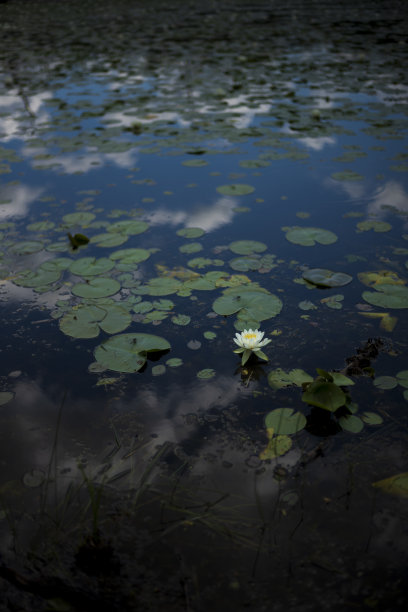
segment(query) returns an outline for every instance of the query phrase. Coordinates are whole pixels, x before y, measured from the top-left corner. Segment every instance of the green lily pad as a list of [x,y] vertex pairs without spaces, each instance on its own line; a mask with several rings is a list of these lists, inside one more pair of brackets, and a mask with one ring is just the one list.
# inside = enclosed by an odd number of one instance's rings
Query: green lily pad
[[302,401],[310,405],[322,408],[331,412],[335,412],[337,409],[346,404],[347,399],[345,394],[335,383],[331,382],[317,380],[310,384],[302,395]]
[[70,213],[63,216],[63,220],[66,225],[72,226],[77,225],[83,227],[88,226],[96,217],[95,213],[85,212],[77,212],[73,213]]
[[126,249],[121,249],[110,254],[109,258],[113,261],[118,261],[122,264],[129,264],[131,265],[140,263],[146,260],[150,257],[151,253],[149,250],[140,248],[128,248]]
[[408,370],[404,370],[402,371],[401,371],[396,374],[397,383],[403,387],[408,389]]
[[70,272],[76,275],[87,277],[96,275],[103,274],[110,271],[114,266],[114,262],[107,258],[83,257],[73,262],[70,266]]
[[330,374],[332,378],[332,382],[339,386],[350,386],[355,384],[353,380],[343,374],[339,372],[330,372]]
[[168,277],[157,277],[150,280],[145,287],[149,295],[154,296],[162,296],[172,294],[177,292],[182,287],[182,283],[178,280],[174,278]]
[[344,295],[340,294],[336,294],[327,297],[320,300],[322,304],[324,304],[328,307],[332,309],[341,309],[342,307],[342,302],[344,299]]
[[174,324],[182,326],[188,325],[190,323],[191,319],[188,315],[180,314],[179,315],[173,316],[171,319]]
[[396,378],[392,376],[379,376],[374,379],[373,383],[377,388],[385,390],[393,389],[393,388],[397,387],[398,383],[397,378]]
[[11,253],[18,255],[26,255],[35,253],[41,251],[44,247],[44,243],[40,241],[31,240],[33,241],[22,241],[18,243],[13,244],[9,249]]
[[378,425],[384,422],[381,416],[376,413],[368,411],[367,411],[362,414],[361,419],[366,423],[372,425]]
[[372,305],[382,308],[390,308],[401,309],[408,308],[408,287],[401,285],[384,284],[376,286],[376,291],[374,292],[364,291],[362,295],[363,299]]
[[197,377],[201,379],[208,379],[214,377],[216,373],[214,369],[208,368],[206,369],[201,370],[197,373]]
[[273,429],[274,433],[288,435],[293,434],[303,429],[306,424],[306,417],[300,412],[296,412],[291,408],[277,408],[267,414],[265,418],[265,424],[267,429]]
[[392,228],[391,224],[383,221],[368,220],[357,223],[357,227],[360,232],[365,231],[373,230],[378,233],[390,231]]
[[229,249],[234,253],[242,255],[251,255],[255,253],[259,253],[264,251],[268,248],[264,243],[252,240],[239,240],[241,241],[236,241],[229,244]]
[[14,393],[12,392],[7,391],[3,391],[1,392],[0,393],[0,406],[4,405],[10,401],[14,398]]
[[27,225],[27,229],[28,231],[39,232],[43,232],[48,231],[54,228],[55,227],[55,223],[51,221],[47,220],[48,221],[41,221],[33,223]]
[[190,159],[182,162],[183,167],[184,166],[191,167],[198,167],[207,166],[209,162],[203,159]]
[[165,365],[159,364],[152,367],[152,375],[155,376],[159,376],[165,374],[166,370],[166,369]]
[[258,270],[262,265],[261,260],[255,256],[251,257],[252,256],[241,256],[243,257],[238,257],[231,260],[229,262],[230,267],[235,270],[241,272],[247,272],[253,270]]
[[63,315],[59,321],[60,330],[66,335],[77,338],[90,338],[97,337],[100,331],[98,321],[100,321],[106,316],[106,311],[94,305],[81,305],[74,308],[69,312]]
[[119,246],[126,242],[128,240],[128,236],[126,234],[116,233],[102,233],[91,237],[90,242],[95,245],[101,247],[107,247],[107,248]]
[[173,309],[175,305],[174,302],[168,299],[161,299],[157,300],[153,300],[153,306],[155,309],[168,311]]
[[182,364],[183,366],[183,360],[180,358],[171,358],[166,361],[166,365],[169,367],[180,367]]
[[363,180],[363,176],[353,171],[345,171],[341,172],[337,172],[330,175],[334,180],[341,181],[358,181]]
[[352,276],[345,273],[339,272],[334,272],[327,269],[316,268],[312,269],[309,269],[302,273],[302,278],[308,282],[319,287],[327,287],[327,288],[343,286],[349,284],[352,280]]
[[306,311],[309,310],[316,310],[317,308],[317,306],[312,302],[308,300],[304,300],[298,303],[298,307],[302,310]]
[[46,265],[50,262],[44,262],[37,270],[31,271],[25,271],[19,274],[19,276],[12,280],[16,285],[31,288],[36,288],[48,286],[58,281],[61,276],[61,270],[51,265]]
[[99,278],[92,279],[85,283],[77,283],[72,288],[72,293],[78,297],[87,298],[97,298],[110,296],[116,294],[120,289],[120,283],[114,279],[106,277],[97,277]]
[[363,429],[364,425],[363,421],[358,417],[354,415],[346,415],[348,416],[343,416],[339,418],[338,422],[342,429],[348,431],[352,433],[359,433]]
[[166,351],[171,348],[168,341],[161,337],[149,334],[137,333],[129,333],[127,334],[121,334],[111,337],[96,348],[94,353],[96,361],[103,367],[114,371],[132,373],[139,371],[146,362],[148,352]]
[[108,306],[103,306],[103,310],[105,311],[105,316],[99,323],[100,328],[108,334],[115,334],[123,331],[132,323],[132,317],[128,310],[123,306],[119,304],[113,304]]
[[192,242],[183,245],[179,247],[179,251],[183,253],[187,253],[190,254],[195,253],[200,251],[204,248],[203,247],[200,243],[196,242]]
[[226,289],[223,295],[215,300],[212,306],[214,311],[218,314],[223,315],[230,315],[236,313],[240,313],[241,319],[251,319],[258,322],[277,316],[280,312],[282,308],[282,302],[278,297],[272,294],[255,291],[248,291],[242,290],[242,287]]
[[237,196],[246,195],[251,193],[256,189],[252,186],[247,184],[229,184],[225,185],[217,186],[217,192],[223,195],[230,196]]
[[241,167],[254,169],[257,168],[266,167],[270,165],[270,162],[266,160],[260,159],[252,159],[248,160],[243,160],[238,163]]
[[183,237],[188,238],[198,238],[205,234],[205,232],[203,229],[196,227],[188,227],[186,228],[182,228],[177,231],[176,234]]
[[274,389],[279,389],[293,385],[301,387],[303,383],[308,382],[312,382],[314,378],[301,369],[293,369],[286,373],[282,368],[278,368],[271,371],[268,375],[268,382],[270,386]]
[[184,286],[185,289],[203,291],[210,291],[215,289],[215,282],[208,279],[209,278],[202,277],[198,278],[194,278],[190,280],[185,281]]
[[214,332],[210,331],[205,331],[203,334],[204,337],[208,340],[212,340],[216,338],[217,336],[218,335]]
[[143,314],[148,312],[152,310],[153,308],[153,303],[149,301],[143,301],[133,305],[133,311],[138,314]]
[[138,220],[123,220],[110,224],[107,228],[108,233],[119,233],[127,235],[137,235],[145,232],[149,228],[149,224],[144,221]]
[[285,238],[292,243],[304,246],[313,246],[317,243],[324,245],[328,245],[337,241],[337,236],[331,231],[313,227],[301,227],[295,226],[288,228],[283,228],[286,233]]
[[196,268],[201,269],[210,266],[223,266],[224,264],[223,260],[217,259],[213,259],[201,257],[197,257],[192,259],[187,262],[187,265],[192,268]]

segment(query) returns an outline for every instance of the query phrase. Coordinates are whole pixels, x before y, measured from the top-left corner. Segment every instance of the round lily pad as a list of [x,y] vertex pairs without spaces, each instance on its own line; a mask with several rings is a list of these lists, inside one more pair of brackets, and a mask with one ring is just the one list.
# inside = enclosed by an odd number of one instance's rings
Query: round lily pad
[[177,292],[182,287],[182,283],[178,280],[174,278],[168,277],[158,277],[150,280],[146,286],[148,294],[152,296],[162,296],[171,294]]
[[383,221],[368,220],[357,223],[357,227],[359,231],[367,231],[372,230],[377,233],[390,231],[392,228],[391,224]]
[[379,414],[373,412],[367,411],[363,413],[361,417],[362,421],[368,424],[373,425],[378,425],[383,423],[383,419],[382,418]]
[[364,300],[373,305],[383,308],[390,308],[401,309],[408,308],[408,287],[400,285],[383,284],[383,285],[376,286],[376,291],[372,292],[366,291],[363,292],[362,296]]
[[110,296],[116,294],[120,289],[120,283],[114,279],[103,277],[99,277],[84,283],[77,283],[72,288],[72,293],[78,297],[89,298],[97,298]]
[[229,262],[230,267],[234,270],[241,272],[247,272],[251,270],[257,270],[261,268],[262,264],[261,260],[255,256],[241,256],[243,257],[238,257],[231,260]]
[[45,261],[37,270],[23,272],[16,278],[13,281],[16,285],[31,288],[43,287],[51,284],[59,280],[61,276],[61,270],[57,267],[47,266]]
[[0,406],[5,404],[12,400],[14,397],[14,393],[12,392],[6,391],[2,391],[4,392],[0,392]]
[[187,238],[198,238],[205,234],[205,232],[203,229],[196,227],[189,227],[185,228],[182,228],[177,231],[177,235]]
[[110,254],[109,258],[114,261],[118,261],[122,264],[137,264],[146,260],[150,257],[151,253],[149,250],[140,248],[128,248],[118,250],[111,254]]
[[342,429],[348,431],[352,433],[359,433],[363,429],[364,425],[363,421],[358,417],[354,415],[346,415],[348,416],[343,416],[339,418],[338,422]]
[[268,382],[270,386],[274,389],[279,389],[293,385],[301,387],[303,383],[308,382],[312,382],[314,378],[301,369],[293,369],[286,373],[282,368],[278,368],[271,371],[268,375]]
[[147,353],[157,351],[165,351],[171,348],[168,341],[161,337],[150,334],[136,333],[129,333],[127,334],[121,334],[111,337],[96,348],[94,353],[96,361],[105,368],[115,371],[132,373],[140,370],[146,362],[147,357]]
[[165,374],[166,370],[166,366],[162,364],[159,364],[152,367],[152,375],[155,376],[159,376]]
[[128,236],[126,234],[116,233],[106,233],[98,234],[90,238],[90,242],[100,247],[114,247],[119,246],[124,243],[128,240]]
[[127,235],[136,235],[140,234],[144,232],[149,228],[149,224],[144,221],[138,220],[124,220],[113,223],[107,227],[108,232],[115,233],[121,233]]
[[35,253],[41,251],[44,247],[44,243],[40,241],[31,240],[33,241],[22,241],[18,243],[13,244],[9,249],[11,253],[18,255],[26,255]]
[[188,325],[190,323],[191,319],[188,315],[180,314],[172,317],[171,319],[174,324],[182,326]]
[[291,408],[277,408],[267,414],[265,418],[265,424],[268,429],[273,429],[275,434],[293,434],[303,429],[306,424],[306,417],[300,412],[296,412]]
[[201,370],[197,373],[197,377],[201,379],[208,379],[214,377],[216,373],[214,369],[208,368]]
[[204,248],[203,247],[200,243],[196,242],[192,242],[183,245],[179,247],[180,252],[190,254],[195,253],[200,251]]
[[63,220],[65,224],[72,226],[77,225],[82,227],[87,226],[94,220],[96,216],[94,213],[86,212],[76,212],[74,213],[70,213],[63,216]]
[[285,238],[292,243],[304,246],[313,246],[317,243],[324,245],[328,245],[337,241],[337,235],[328,230],[312,227],[296,227],[288,228],[287,229]]
[[260,455],[260,459],[263,460],[273,459],[284,454],[289,451],[292,446],[292,439],[287,435],[279,435],[270,437],[267,447],[262,452]]
[[398,382],[396,378],[392,376],[388,376],[384,375],[386,376],[380,376],[375,378],[373,382],[376,387],[380,389],[387,390],[397,387],[398,383]]
[[246,195],[251,193],[256,189],[252,186],[247,184],[228,184],[217,187],[217,190],[220,194],[228,196],[237,196]]
[[102,320],[106,313],[104,310],[93,305],[80,305],[64,315],[59,321],[59,326],[62,332],[69,336],[77,338],[92,338],[98,336],[100,330],[97,322]]
[[267,293],[252,291],[240,291],[240,287],[233,290],[228,290],[221,296],[215,300],[212,306],[214,311],[218,314],[223,315],[229,315],[240,312],[247,318],[258,322],[267,319],[277,316],[280,312],[282,308],[282,302],[277,296]]
[[401,371],[396,374],[396,378],[399,385],[403,386],[403,387],[408,389],[408,370],[404,370],[402,371]]
[[76,275],[87,277],[96,275],[103,274],[110,271],[114,266],[114,262],[107,258],[83,257],[73,262],[70,266],[70,272]]
[[229,244],[229,249],[233,252],[237,254],[244,255],[250,255],[254,253],[259,253],[265,251],[268,246],[261,242],[253,240],[241,240],[239,241],[235,241]]
[[180,367],[182,364],[183,366],[183,360],[180,358],[171,358],[166,361],[166,365],[169,367]]
[[345,171],[341,172],[337,172],[332,174],[331,176],[334,180],[343,181],[358,181],[363,180],[363,176],[353,171]]
[[334,272],[327,269],[315,268],[306,270],[302,275],[303,279],[319,287],[338,287],[343,286],[349,284],[352,280],[352,276],[345,273],[339,272]]

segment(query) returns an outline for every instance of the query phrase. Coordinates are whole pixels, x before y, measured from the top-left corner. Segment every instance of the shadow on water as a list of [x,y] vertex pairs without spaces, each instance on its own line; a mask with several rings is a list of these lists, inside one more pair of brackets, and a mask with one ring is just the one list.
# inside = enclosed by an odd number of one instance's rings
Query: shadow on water
[[[399,2],[232,2],[37,1],[0,1],[0,312],[3,334],[0,381],[0,565],[1,609],[13,611],[163,610],[170,611],[244,610],[305,612],[357,610],[394,611],[405,609],[407,549],[407,254],[407,21]],[[266,359],[233,355],[235,333],[261,328],[272,342],[265,346]]]

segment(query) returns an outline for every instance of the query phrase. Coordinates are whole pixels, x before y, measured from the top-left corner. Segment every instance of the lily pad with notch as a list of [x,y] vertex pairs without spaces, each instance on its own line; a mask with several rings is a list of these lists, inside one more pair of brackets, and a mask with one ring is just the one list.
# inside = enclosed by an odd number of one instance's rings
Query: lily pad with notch
[[133,373],[138,371],[143,367],[147,360],[148,353],[166,351],[170,349],[171,345],[166,339],[156,335],[139,333],[129,333],[125,334],[120,334],[112,337],[96,347],[94,354],[96,361],[104,367],[111,370],[119,372]]
[[328,269],[316,268],[310,269],[303,271],[302,278],[308,282],[318,287],[328,288],[344,286],[350,283],[353,279],[353,277],[343,272],[334,272]]

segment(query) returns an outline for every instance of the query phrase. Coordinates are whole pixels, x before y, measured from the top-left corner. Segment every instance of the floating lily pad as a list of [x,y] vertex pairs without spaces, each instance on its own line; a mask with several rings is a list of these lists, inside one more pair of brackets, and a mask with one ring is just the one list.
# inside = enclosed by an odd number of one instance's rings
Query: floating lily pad
[[389,285],[386,284],[377,286],[375,292],[364,291],[362,295],[363,299],[370,304],[383,308],[390,308],[401,309],[408,308],[408,287],[397,285]]
[[196,227],[185,227],[187,228],[182,228],[177,231],[177,235],[187,238],[198,238],[205,234],[205,232],[203,229]]
[[359,433],[363,429],[364,425],[363,421],[358,417],[354,415],[346,415],[348,416],[343,416],[339,418],[338,422],[342,429],[348,431],[352,433]]
[[171,319],[173,323],[178,325],[183,326],[187,325],[190,323],[191,319],[192,318],[187,315],[181,314],[174,316]]
[[217,259],[213,259],[201,257],[197,257],[192,259],[187,262],[187,265],[192,268],[196,268],[201,269],[210,266],[223,266],[224,264],[223,260]]
[[241,272],[247,272],[253,270],[257,270],[262,266],[260,259],[255,256],[244,256],[236,258],[229,261],[229,264],[232,269]]
[[383,221],[367,220],[357,223],[357,227],[360,232],[372,230],[378,233],[390,231],[392,228],[391,224]]
[[366,423],[372,425],[378,425],[383,423],[383,420],[381,416],[376,413],[368,411],[367,411],[362,414],[361,419]]
[[153,306],[155,309],[168,311],[173,309],[175,305],[174,302],[168,299],[161,299],[157,300],[153,300]]
[[204,248],[203,247],[200,243],[196,242],[192,242],[183,245],[179,247],[179,251],[183,253],[187,253],[190,254],[195,253],[200,251]]
[[265,424],[268,429],[273,429],[275,434],[283,434],[287,435],[296,433],[304,428],[306,424],[306,417],[300,412],[296,412],[291,408],[277,408],[267,414],[265,418]]
[[12,392],[6,391],[2,391],[4,392],[0,392],[0,406],[3,405],[4,405],[10,401],[14,398],[14,393]]
[[108,233],[119,233],[127,235],[137,235],[145,232],[149,228],[149,224],[147,222],[139,220],[122,220],[111,224],[107,227]]
[[166,277],[158,277],[150,280],[146,286],[147,292],[149,295],[156,296],[162,296],[171,294],[177,292],[182,287],[182,283],[178,280],[174,278]]
[[363,180],[363,176],[353,171],[345,171],[341,172],[337,172],[332,174],[331,176],[334,180],[341,181],[358,181]]
[[324,304],[328,307],[332,309],[341,309],[342,307],[342,302],[344,299],[344,295],[340,294],[336,294],[327,297],[320,300],[322,304]]
[[308,300],[304,300],[298,303],[298,307],[302,310],[306,311],[309,310],[316,310],[317,308],[317,306],[312,302]]
[[395,377],[391,376],[379,376],[374,379],[373,383],[377,388],[385,390],[393,389],[393,388],[397,387],[398,383],[397,379]]
[[101,233],[103,234],[98,234],[94,236],[90,239],[90,242],[100,247],[114,247],[119,246],[124,243],[128,240],[128,236],[126,234],[116,233]]
[[180,367],[182,364],[183,366],[183,360],[180,358],[171,358],[166,361],[166,365],[169,367]]
[[100,331],[98,321],[100,321],[106,316],[106,311],[93,305],[80,305],[64,315],[62,317],[59,321],[59,326],[62,332],[69,336],[77,338],[90,338],[97,337]]
[[243,291],[242,288],[232,288],[226,290],[223,295],[215,300],[212,307],[217,314],[224,315],[230,315],[236,313],[241,312],[241,318],[246,317],[259,322],[277,316],[280,312],[282,308],[282,302],[278,297],[272,294],[255,291]]
[[31,240],[33,241],[22,241],[18,243],[13,244],[9,249],[11,253],[18,255],[26,255],[35,253],[41,251],[44,247],[44,243],[40,241]]
[[203,334],[204,337],[208,340],[212,340],[216,338],[217,336],[218,335],[214,332],[210,331],[205,331]]
[[70,270],[73,274],[86,277],[91,276],[102,274],[110,271],[114,266],[114,262],[107,258],[83,257],[73,262],[70,266]]
[[166,370],[166,369],[165,365],[159,364],[152,367],[152,375],[155,376],[159,376],[165,374]]
[[66,225],[72,226],[77,225],[83,227],[88,226],[96,217],[95,213],[87,212],[77,212],[73,213],[70,213],[63,216],[63,220]]
[[204,159],[190,159],[182,162],[183,167],[184,166],[191,167],[200,167],[207,166],[209,162]]
[[61,276],[61,270],[48,264],[48,262],[44,262],[37,270],[31,271],[25,271],[19,274],[19,276],[13,280],[16,285],[31,288],[36,288],[48,286],[59,280]]
[[286,233],[285,238],[292,243],[304,246],[313,246],[317,243],[324,245],[328,245],[337,241],[337,235],[328,230],[312,227],[299,227],[295,226],[290,228],[283,228]]
[[401,371],[396,374],[396,378],[399,385],[403,386],[403,387],[408,389],[408,370],[404,370],[402,371]]
[[228,196],[239,196],[246,195],[251,193],[256,189],[252,186],[247,184],[227,184],[229,185],[224,185],[217,187],[217,190],[220,194]]
[[206,369],[201,370],[197,373],[197,377],[201,379],[208,379],[214,377],[216,373],[214,369],[208,368]]
[[381,270],[377,271],[362,272],[358,273],[358,279],[365,285],[377,289],[381,285],[404,285],[406,281],[400,278],[396,272],[388,270]]
[[339,272],[334,272],[327,269],[315,268],[306,270],[302,275],[303,279],[310,283],[319,287],[327,287],[327,288],[343,286],[349,284],[352,280],[352,276],[345,273]]
[[111,337],[96,348],[94,353],[96,361],[105,368],[115,371],[132,373],[140,370],[146,362],[148,352],[166,351],[171,348],[168,341],[161,337],[149,334],[137,333],[129,333],[127,334],[121,334]]
[[270,386],[274,389],[279,389],[293,385],[301,387],[303,383],[308,382],[312,382],[314,378],[301,369],[293,369],[286,373],[282,368],[278,368],[271,371],[268,375],[268,382]]
[[105,312],[105,316],[99,323],[100,328],[107,333],[114,334],[124,331],[131,323],[132,317],[128,310],[123,306],[119,304],[114,304],[103,306]]
[[109,255],[109,258],[113,261],[118,261],[122,264],[127,264],[134,265],[142,262],[146,260],[150,257],[151,253],[149,250],[140,248],[128,248],[126,249],[121,249]]
[[254,253],[259,253],[265,251],[268,246],[261,242],[253,240],[239,240],[241,241],[236,241],[229,244],[229,249],[234,253],[242,255],[251,255]]
[[97,277],[99,278],[92,279],[85,283],[77,283],[72,288],[72,293],[78,297],[89,298],[97,298],[110,296],[116,294],[120,289],[120,283],[114,279],[106,277]]
[[55,223],[51,221],[47,220],[48,221],[41,221],[33,223],[27,225],[27,229],[28,231],[39,232],[43,232],[48,231],[54,228],[55,227]]
[[46,478],[44,471],[40,469],[32,469],[32,470],[24,474],[23,478],[23,482],[25,486],[29,487],[34,488],[41,486],[44,482]]

